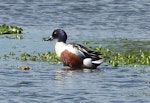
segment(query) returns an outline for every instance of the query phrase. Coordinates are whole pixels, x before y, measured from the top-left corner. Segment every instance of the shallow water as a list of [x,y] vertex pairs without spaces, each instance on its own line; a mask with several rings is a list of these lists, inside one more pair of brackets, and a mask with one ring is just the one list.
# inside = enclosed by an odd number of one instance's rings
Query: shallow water
[[[23,33],[24,39],[20,40],[6,38],[4,34],[0,36],[0,84],[0,102],[5,103],[17,103],[15,102],[24,103],[28,102],[35,103],[40,103],[61,102],[68,103],[72,102],[79,103],[93,102],[100,103],[98,102],[109,103],[122,103],[126,102],[129,103],[133,102],[140,103],[150,103],[150,82],[149,78],[150,74],[149,66],[136,66],[138,67],[127,66],[115,68],[105,63],[100,66],[95,70],[77,70],[73,71],[64,69],[63,64],[51,64],[46,62],[34,61],[36,62],[15,60],[14,58],[3,59],[3,55],[14,51],[19,56],[23,52],[41,52],[54,51],[53,49],[55,42],[45,42],[41,39],[50,35],[55,28],[63,28],[69,35],[68,42],[72,42],[72,41],[81,43],[86,40],[99,43],[104,39],[111,38],[128,38],[132,40],[149,40],[150,35],[150,0],[139,1],[141,0],[103,0],[100,1],[94,0],[90,2],[86,0],[77,0],[73,1],[65,0],[54,0],[50,1],[46,0],[40,0],[36,1],[32,0],[6,0],[4,1],[0,1],[0,24],[8,24],[20,26],[24,29]],[[31,67],[31,70],[27,71],[21,71],[16,68],[21,65],[27,65]],[[106,41],[104,45],[102,42],[102,45],[107,46]]]

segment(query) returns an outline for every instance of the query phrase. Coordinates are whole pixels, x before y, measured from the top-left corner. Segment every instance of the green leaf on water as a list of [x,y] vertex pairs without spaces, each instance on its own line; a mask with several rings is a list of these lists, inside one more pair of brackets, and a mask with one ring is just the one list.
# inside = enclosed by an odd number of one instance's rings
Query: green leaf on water
[[23,30],[21,27],[11,25],[3,24],[1,25],[0,26],[0,32],[1,36],[3,34],[21,34]]

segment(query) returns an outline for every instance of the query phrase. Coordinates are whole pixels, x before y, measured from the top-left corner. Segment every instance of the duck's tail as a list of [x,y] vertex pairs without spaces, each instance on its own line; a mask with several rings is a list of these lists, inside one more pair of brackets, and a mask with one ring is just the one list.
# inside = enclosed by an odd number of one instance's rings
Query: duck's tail
[[106,59],[101,59],[93,61],[92,60],[92,64],[99,65],[106,61]]
[[89,69],[93,68],[91,69],[96,69],[97,67],[98,66],[104,62],[105,62],[105,59],[92,60],[91,58],[87,58],[83,60],[83,67],[86,68],[91,68]]

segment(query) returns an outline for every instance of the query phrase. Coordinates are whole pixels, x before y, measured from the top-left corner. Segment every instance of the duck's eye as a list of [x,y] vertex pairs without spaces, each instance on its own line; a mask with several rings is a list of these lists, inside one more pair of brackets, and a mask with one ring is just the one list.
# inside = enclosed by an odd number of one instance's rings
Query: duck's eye
[[55,39],[56,38],[58,37],[58,34],[55,30],[52,35]]
[[56,33],[58,32],[54,32],[54,35],[58,34]]

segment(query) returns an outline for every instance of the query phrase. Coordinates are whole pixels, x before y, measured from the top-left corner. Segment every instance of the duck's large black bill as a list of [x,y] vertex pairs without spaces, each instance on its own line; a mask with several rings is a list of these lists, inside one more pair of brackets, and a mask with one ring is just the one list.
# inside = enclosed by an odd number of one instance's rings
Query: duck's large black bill
[[44,41],[50,41],[54,39],[51,35],[50,37],[44,39]]

